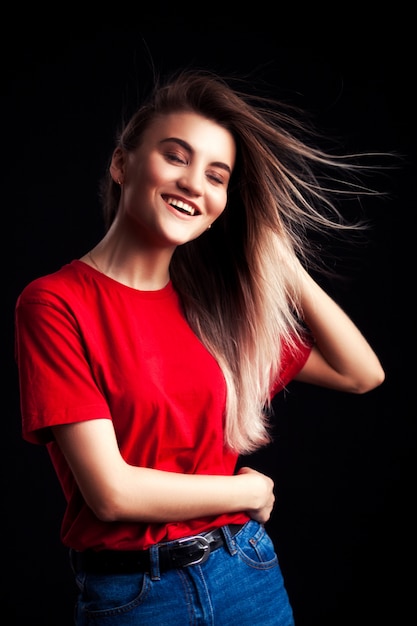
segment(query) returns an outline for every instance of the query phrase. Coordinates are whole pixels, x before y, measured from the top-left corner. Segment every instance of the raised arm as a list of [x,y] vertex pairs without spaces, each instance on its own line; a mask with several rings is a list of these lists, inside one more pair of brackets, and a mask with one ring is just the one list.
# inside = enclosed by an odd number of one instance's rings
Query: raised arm
[[314,280],[307,272],[303,270],[302,308],[305,322],[314,336],[315,342],[312,352],[305,365],[296,378],[298,380],[342,391],[360,394],[367,392],[378,386],[384,381],[385,373],[377,356],[358,328],[346,314],[334,301]]
[[120,454],[112,422],[108,419],[97,419],[89,421],[53,427],[54,435],[73,473],[84,499],[99,519],[106,521],[172,522],[232,512],[244,511],[252,518],[262,523],[268,520],[274,503],[273,482],[270,478],[252,469],[242,468],[236,476],[188,475],[133,466],[126,463]]

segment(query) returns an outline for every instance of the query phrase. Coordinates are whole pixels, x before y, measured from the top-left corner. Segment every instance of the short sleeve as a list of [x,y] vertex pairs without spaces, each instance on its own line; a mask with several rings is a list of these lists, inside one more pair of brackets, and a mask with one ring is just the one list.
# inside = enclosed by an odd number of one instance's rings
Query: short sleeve
[[272,397],[285,388],[289,383],[299,372],[303,367],[307,360],[311,352],[313,345],[313,339],[309,336],[304,336],[295,342],[295,344],[290,346],[288,343],[284,343],[282,348],[281,367],[279,375],[272,387],[271,396]]
[[16,359],[18,365],[22,422],[22,434],[25,439],[33,443],[46,443],[52,439],[51,426],[101,417],[110,418],[110,412],[104,398],[93,377],[76,319],[67,304],[55,294],[43,289],[30,286],[21,295],[16,303],[15,326],[15,337]]

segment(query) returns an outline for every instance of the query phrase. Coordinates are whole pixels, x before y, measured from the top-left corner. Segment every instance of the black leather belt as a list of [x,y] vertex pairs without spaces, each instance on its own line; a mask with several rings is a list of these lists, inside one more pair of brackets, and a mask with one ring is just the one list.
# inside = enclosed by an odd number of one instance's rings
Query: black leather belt
[[[220,528],[197,535],[186,537],[167,543],[158,543],[158,556],[160,573],[175,568],[181,568],[204,563],[212,552],[225,544],[223,532]],[[109,550],[95,551],[89,550],[81,552],[71,550],[71,559],[75,571],[83,571],[98,574],[109,574],[143,572],[150,572],[150,549],[141,551],[127,551]],[[228,528],[232,536],[236,535],[244,524],[229,524]]]

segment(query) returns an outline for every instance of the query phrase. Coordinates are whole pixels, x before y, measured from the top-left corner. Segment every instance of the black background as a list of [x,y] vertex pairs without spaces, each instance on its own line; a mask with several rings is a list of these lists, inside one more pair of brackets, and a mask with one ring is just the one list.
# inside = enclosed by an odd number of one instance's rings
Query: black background
[[386,623],[406,624],[415,607],[415,512],[416,406],[414,397],[415,309],[409,294],[414,291],[414,238],[416,137],[415,106],[407,49],[395,53],[383,46],[361,50],[354,46],[333,50],[278,46],[271,33],[246,31],[201,33],[155,32],[110,28],[86,32],[61,28],[51,32],[16,35],[2,63],[2,138],[4,282],[7,288],[4,315],[5,374],[2,451],[2,485],[3,559],[2,608],[10,611],[9,623],[45,626],[71,626],[74,588],[65,550],[60,544],[59,528],[64,502],[45,449],[28,444],[21,439],[17,375],[13,355],[13,309],[19,291],[33,278],[56,269],[89,249],[103,233],[96,188],[111,150],[114,132],[123,111],[130,112],[152,81],[153,69],[162,73],[186,64],[246,76],[252,85],[305,108],[320,129],[337,138],[345,150],[394,150],[405,156],[399,167],[374,181],[390,196],[386,199],[363,201],[361,209],[373,224],[365,242],[325,249],[341,278],[326,279],[325,286],[362,329],[380,357],[386,372],[386,383],[364,396],[352,396],[293,383],[276,401],[275,442],[250,460],[256,467],[271,474],[276,482],[277,506],[267,527],[274,539],[298,626],[337,626]]

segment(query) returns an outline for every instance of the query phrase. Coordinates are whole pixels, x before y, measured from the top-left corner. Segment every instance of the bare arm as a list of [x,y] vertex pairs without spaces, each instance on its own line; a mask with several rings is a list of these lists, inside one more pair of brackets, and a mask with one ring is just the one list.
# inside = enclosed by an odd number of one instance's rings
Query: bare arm
[[305,321],[312,332],[315,339],[315,345],[312,352],[305,365],[296,378],[301,381],[315,384],[338,390],[359,394],[367,392],[380,385],[384,380],[385,376],[384,371],[374,351],[356,326],[342,310],[311,277],[308,273],[304,271],[304,284],[302,296],[302,307]]
[[84,499],[98,517],[105,521],[173,522],[211,515],[244,511],[251,517],[263,523],[268,520],[274,503],[273,482],[269,477],[249,468],[242,468],[236,476],[188,475],[133,466],[126,463],[120,454],[112,422],[107,419],[97,419],[90,421],[54,427],[54,435],[73,473]]

